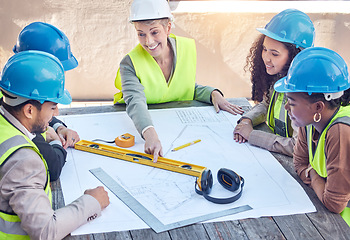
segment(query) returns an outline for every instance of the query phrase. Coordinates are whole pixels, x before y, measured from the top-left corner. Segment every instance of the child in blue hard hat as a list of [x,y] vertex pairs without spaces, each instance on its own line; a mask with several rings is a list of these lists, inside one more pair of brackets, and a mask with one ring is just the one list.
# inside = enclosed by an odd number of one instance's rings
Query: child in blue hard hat
[[[290,120],[283,107],[286,100],[284,94],[273,92],[273,84],[280,78],[286,75],[289,66],[296,54],[306,48],[313,46],[314,38],[314,27],[312,22],[306,14],[296,9],[287,9],[274,16],[268,24],[263,28],[256,29],[262,33],[253,45],[247,58],[247,67],[251,73],[252,89],[252,100],[258,103],[253,107],[251,111],[245,113],[239,121],[234,131],[234,139],[238,142],[246,142],[266,149],[270,151],[277,152],[292,156],[297,129],[293,129]],[[253,127],[267,121],[267,123],[273,133],[270,133],[253,129]]]
[[309,184],[325,207],[332,212],[340,213],[350,227],[350,163],[349,159],[350,153],[350,108],[349,104],[350,98],[350,80],[346,63],[336,52],[325,48],[313,47],[303,51],[295,57],[291,65],[287,76],[275,83],[274,88],[277,92],[284,92],[288,100],[285,107],[291,120],[299,129],[298,137],[294,150],[293,162],[297,173],[304,183]]
[[[70,43],[66,35],[60,30],[51,24],[40,22],[33,22],[25,27],[19,34],[16,44],[13,48],[13,52],[17,54],[24,51],[35,50],[46,52],[51,54],[58,58],[63,66],[65,71],[72,70],[78,66],[78,62],[71,51]],[[61,121],[54,116],[45,134],[37,134],[33,141],[38,147],[44,156],[49,168],[50,176],[51,181],[56,181],[60,176],[62,168],[66,161],[66,155],[67,153],[65,149],[68,147],[74,147],[74,144],[80,140],[80,138],[77,132],[69,128]]]

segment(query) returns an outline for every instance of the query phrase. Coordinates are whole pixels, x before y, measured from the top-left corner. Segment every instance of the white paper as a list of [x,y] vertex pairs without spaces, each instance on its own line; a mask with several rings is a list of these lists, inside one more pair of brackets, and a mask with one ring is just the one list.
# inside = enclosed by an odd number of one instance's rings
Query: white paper
[[[221,205],[209,202],[201,196],[195,193],[194,187],[195,177],[133,163],[73,149],[68,150],[67,161],[60,178],[66,205],[75,200],[87,189],[102,185],[88,170],[100,167],[110,175],[160,220],[163,224],[167,224],[238,206],[249,204],[253,210],[221,218],[215,221],[232,220],[255,217],[286,215],[317,211],[302,188],[268,151],[252,146],[248,143],[240,144],[233,141],[233,129],[236,124],[238,117],[222,111],[217,115],[213,107],[199,107],[195,108],[185,108],[154,110],[150,110],[154,125],[162,144],[165,157],[180,161],[207,167],[213,172],[214,183],[211,195],[219,198],[230,197],[238,193],[233,193],[223,188],[216,179],[216,173],[221,168],[230,168],[245,178],[245,182],[242,197],[234,203]],[[129,133],[135,136],[135,146],[128,149],[143,152],[144,146],[144,140],[140,137],[128,116],[125,112],[99,114],[68,116],[60,117],[70,128],[76,130],[82,139],[90,141],[97,138],[112,140],[123,133]],[[109,191],[111,204],[102,212],[102,216],[74,231],[72,235],[148,228],[148,226],[115,196]],[[170,149],[201,138],[201,142],[174,152]]]

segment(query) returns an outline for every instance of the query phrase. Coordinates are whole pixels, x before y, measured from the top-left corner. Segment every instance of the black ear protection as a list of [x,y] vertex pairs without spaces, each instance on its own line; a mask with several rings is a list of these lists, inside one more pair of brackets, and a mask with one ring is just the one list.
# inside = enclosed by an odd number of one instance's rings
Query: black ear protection
[[[219,182],[223,187],[232,192],[240,189],[239,193],[232,197],[226,198],[216,198],[209,196],[212,188],[213,182],[212,172],[208,169],[204,170],[199,178],[196,179],[195,186],[195,190],[197,194],[201,195],[209,201],[214,203],[221,204],[226,204],[231,203],[237,200],[241,197],[244,184],[244,179],[233,171],[225,168],[221,168],[217,173],[217,177]],[[198,184],[198,189],[197,187]]]

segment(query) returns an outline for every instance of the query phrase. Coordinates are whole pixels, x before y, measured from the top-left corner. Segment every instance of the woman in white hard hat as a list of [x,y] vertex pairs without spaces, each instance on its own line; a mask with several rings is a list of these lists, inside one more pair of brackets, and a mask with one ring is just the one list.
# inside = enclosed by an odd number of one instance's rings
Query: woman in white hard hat
[[127,106],[126,111],[133,121],[137,129],[145,140],[145,152],[154,155],[154,161],[157,161],[159,155],[162,156],[162,147],[147,108],[147,104],[154,104],[175,101],[197,100],[213,104],[217,112],[221,109],[229,112],[233,114],[242,114],[243,112],[241,108],[228,102],[219,90],[210,87],[197,85],[195,82],[196,66],[196,50],[194,40],[177,36],[170,34],[173,18],[167,1],[163,0],[134,0],[131,7],[130,20],[134,25],[137,33],[140,44],[125,56],[121,62],[115,82],[115,86],[121,91],[114,96],[114,103],[121,103],[125,101]]
[[[313,46],[314,36],[315,29],[311,20],[305,13],[295,9],[286,9],[273,17],[269,23],[263,28],[257,29],[261,34],[253,45],[247,58],[247,66],[251,72],[252,90],[252,100],[258,102],[251,111],[245,113],[239,121],[234,131],[234,139],[238,142],[248,142],[253,145],[272,151],[292,156],[298,129],[293,127],[284,106],[287,98],[281,93],[276,93],[273,89],[273,84],[280,78],[286,76],[290,64],[295,56],[303,49]],[[253,127],[264,122],[267,123],[273,133],[253,129]]]
[[335,52],[329,49],[318,47],[311,47],[303,51],[296,56],[290,66],[287,76],[276,82],[274,89],[278,92],[284,92],[288,100],[285,108],[294,124],[299,128],[298,138],[294,150],[293,163],[298,176],[315,191],[316,195],[326,208],[332,212],[339,213],[350,227],[350,163],[349,159],[350,151],[350,80],[347,66],[343,58]]

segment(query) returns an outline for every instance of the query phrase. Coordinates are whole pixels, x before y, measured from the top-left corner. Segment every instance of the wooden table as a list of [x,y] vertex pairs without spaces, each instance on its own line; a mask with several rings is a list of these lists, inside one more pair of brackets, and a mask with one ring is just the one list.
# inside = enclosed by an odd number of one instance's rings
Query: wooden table
[[[96,239],[144,240],[152,239],[153,240],[200,240],[209,239],[213,240],[236,239],[249,239],[253,240],[260,239],[294,239],[298,240],[305,239],[330,239],[335,240],[346,239],[350,239],[350,229],[340,215],[329,212],[318,199],[313,190],[301,182],[293,169],[292,158],[280,154],[272,153],[281,164],[303,187],[318,211],[314,213],[292,215],[273,217],[263,217],[255,219],[247,219],[232,221],[209,223],[200,223],[180,228],[157,234],[151,229],[135,230],[73,236],[68,235],[65,239],[69,240],[84,239]],[[109,106],[88,107],[80,108],[68,108],[60,110],[60,115],[83,114],[121,111],[125,111],[125,105],[114,106]],[[195,101],[185,101],[162,104],[150,105],[149,109],[174,108],[194,106],[207,106],[207,104]],[[61,189],[60,180],[52,183],[53,201],[54,210],[65,205]],[[235,99],[229,99],[229,101],[241,106],[247,111],[250,107],[249,102],[244,98],[239,98]],[[257,128],[268,130],[267,125],[262,125]]]

